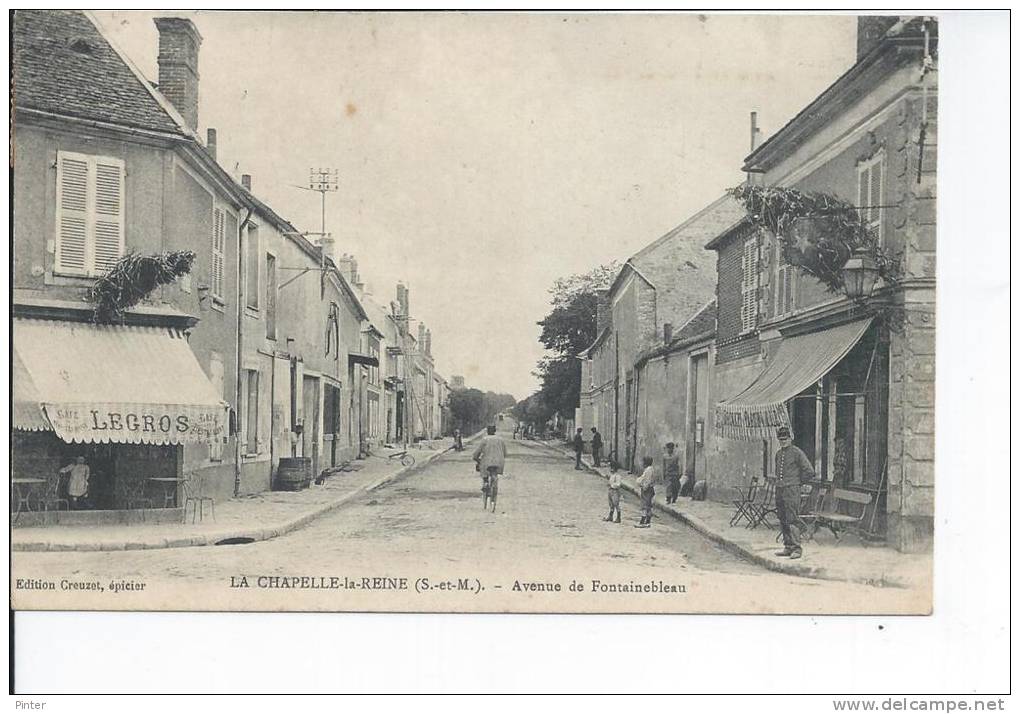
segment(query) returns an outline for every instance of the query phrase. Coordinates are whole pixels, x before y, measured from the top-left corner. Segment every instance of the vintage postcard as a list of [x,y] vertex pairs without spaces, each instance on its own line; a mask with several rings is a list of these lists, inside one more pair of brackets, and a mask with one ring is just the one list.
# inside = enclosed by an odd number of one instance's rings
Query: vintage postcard
[[19,10],[12,13],[11,600],[13,609],[577,613],[930,614],[932,610],[939,25],[937,16],[666,14],[235,12]]

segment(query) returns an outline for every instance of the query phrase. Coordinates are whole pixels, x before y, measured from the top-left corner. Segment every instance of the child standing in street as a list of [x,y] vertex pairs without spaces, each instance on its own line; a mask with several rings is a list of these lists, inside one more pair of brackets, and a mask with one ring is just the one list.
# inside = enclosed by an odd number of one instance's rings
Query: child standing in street
[[614,519],[614,511],[615,513],[615,521],[617,524],[621,523],[620,498],[620,491],[622,484],[622,476],[618,473],[616,469],[612,469],[610,473],[608,487],[609,514],[604,520],[611,523]]
[[642,515],[640,521],[635,527],[646,528],[650,527],[652,515],[652,506],[654,495],[654,486],[656,479],[656,474],[652,465],[654,460],[650,457],[644,457],[643,461],[644,469],[642,473],[638,478],[636,483],[639,488],[642,502]]

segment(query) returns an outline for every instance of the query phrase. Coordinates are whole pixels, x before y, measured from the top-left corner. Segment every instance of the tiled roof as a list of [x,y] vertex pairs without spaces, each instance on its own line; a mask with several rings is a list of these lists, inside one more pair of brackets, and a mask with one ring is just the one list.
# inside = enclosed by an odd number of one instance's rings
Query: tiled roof
[[716,300],[713,299],[699,311],[684,325],[681,328],[672,341],[673,344],[685,343],[695,338],[715,331],[716,327],[715,321],[716,317]]
[[15,106],[42,110],[62,115],[101,121],[181,135],[183,131],[83,12],[60,10],[16,10],[13,22],[13,89]]

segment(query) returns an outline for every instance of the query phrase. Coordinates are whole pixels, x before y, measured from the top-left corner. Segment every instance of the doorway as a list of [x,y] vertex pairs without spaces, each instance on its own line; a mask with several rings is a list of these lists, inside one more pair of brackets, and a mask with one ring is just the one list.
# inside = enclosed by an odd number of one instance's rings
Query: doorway
[[689,481],[692,486],[696,479],[708,473],[704,445],[709,397],[708,392],[708,357],[707,353],[690,356],[689,369],[688,402],[688,418],[685,451],[685,473],[691,476]]

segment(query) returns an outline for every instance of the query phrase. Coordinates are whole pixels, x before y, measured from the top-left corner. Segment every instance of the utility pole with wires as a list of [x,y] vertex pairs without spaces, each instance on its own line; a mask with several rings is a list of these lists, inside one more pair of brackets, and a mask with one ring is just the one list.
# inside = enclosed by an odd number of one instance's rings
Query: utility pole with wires
[[326,194],[338,191],[339,177],[338,169],[319,169],[309,169],[309,175],[308,190],[319,192],[321,196],[321,236],[327,235],[326,226]]
[[[318,241],[321,251],[320,277],[321,287],[321,294],[325,295],[325,278],[326,244],[331,235],[326,228],[326,194],[337,192],[339,188],[339,173],[338,169],[309,168],[308,186],[291,185],[292,187],[320,193],[321,199],[321,232],[301,232],[301,236],[318,236]],[[309,270],[303,269],[302,273],[285,282],[281,287],[292,282]]]

